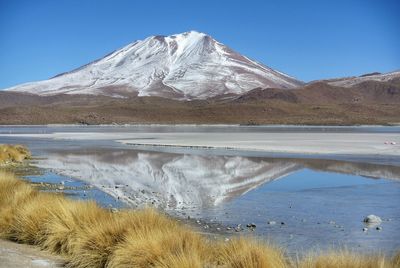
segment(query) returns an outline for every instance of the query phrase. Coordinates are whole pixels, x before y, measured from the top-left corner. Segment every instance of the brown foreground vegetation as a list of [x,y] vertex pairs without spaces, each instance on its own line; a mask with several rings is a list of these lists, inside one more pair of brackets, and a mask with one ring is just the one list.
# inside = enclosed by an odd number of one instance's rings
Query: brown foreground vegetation
[[25,147],[21,145],[14,145],[0,144],[0,166],[5,165],[7,165],[15,163],[19,163],[26,159],[30,157],[30,153],[28,149]]
[[175,220],[152,209],[136,210],[126,210],[115,212],[99,207],[95,202],[78,201],[69,199],[60,194],[37,191],[26,182],[17,178],[13,174],[0,171],[0,237],[21,243],[36,245],[43,249],[65,257],[67,267],[230,267],[244,268],[249,267],[271,268],[288,267],[311,268],[327,268],[346,267],[350,268],[373,267],[389,268],[400,267],[400,253],[391,260],[382,255],[370,256],[357,255],[347,251],[330,253],[316,256],[311,255],[297,261],[289,260],[281,249],[247,238],[236,238],[229,241],[211,241]]

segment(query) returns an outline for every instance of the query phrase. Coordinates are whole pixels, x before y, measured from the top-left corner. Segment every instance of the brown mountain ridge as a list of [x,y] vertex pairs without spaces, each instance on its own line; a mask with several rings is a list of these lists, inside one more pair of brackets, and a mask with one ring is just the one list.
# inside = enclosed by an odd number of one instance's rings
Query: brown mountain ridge
[[333,85],[326,81],[318,81],[309,83],[302,87],[295,89],[257,88],[241,95],[234,94],[218,96],[205,100],[182,101],[156,97],[142,97],[134,96],[127,98],[114,98],[105,96],[83,95],[71,95],[63,94],[47,96],[43,96],[6,91],[0,91],[0,124],[101,124],[169,123],[174,124],[242,124],[246,125],[269,124],[308,124],[331,125],[376,124],[400,124],[400,79],[395,78],[388,81],[365,80],[348,87]]

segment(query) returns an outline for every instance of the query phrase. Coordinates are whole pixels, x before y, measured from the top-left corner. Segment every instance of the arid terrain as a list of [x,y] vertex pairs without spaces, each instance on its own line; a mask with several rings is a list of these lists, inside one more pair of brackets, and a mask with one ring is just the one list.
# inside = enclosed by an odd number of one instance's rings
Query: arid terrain
[[242,124],[246,125],[269,124],[305,124],[336,125],[375,124],[391,125],[400,123],[400,79],[388,81],[367,81],[348,87],[338,87],[323,81],[308,84],[298,89],[264,89],[258,88],[241,95],[225,95],[206,100],[180,101],[158,97],[140,97],[114,98],[106,96],[86,95],[69,95],[63,94],[47,96],[33,95],[8,91],[0,92],[0,124],[44,124],[63,123],[92,124],[159,123],[177,124],[181,123],[202,124]]

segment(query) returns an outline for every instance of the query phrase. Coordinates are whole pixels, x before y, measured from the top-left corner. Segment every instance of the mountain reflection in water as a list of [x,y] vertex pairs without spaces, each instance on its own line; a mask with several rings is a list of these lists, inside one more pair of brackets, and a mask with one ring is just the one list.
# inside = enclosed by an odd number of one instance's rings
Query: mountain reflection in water
[[236,156],[198,155],[138,151],[126,149],[88,149],[80,151],[54,151],[49,153],[47,159],[40,160],[39,166],[52,169],[64,175],[83,180],[135,206],[148,204],[150,203],[165,209],[179,209],[190,208],[195,210],[219,205],[259,187],[264,184],[284,177],[294,172],[307,168],[314,170],[356,175],[377,179],[400,179],[400,166],[394,166],[332,160],[277,158],[260,158]]

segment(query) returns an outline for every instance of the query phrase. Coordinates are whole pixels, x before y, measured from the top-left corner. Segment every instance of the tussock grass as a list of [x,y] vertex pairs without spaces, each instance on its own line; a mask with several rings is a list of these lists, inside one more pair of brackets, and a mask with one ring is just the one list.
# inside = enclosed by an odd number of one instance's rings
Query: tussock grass
[[11,163],[17,163],[21,162],[25,159],[29,158],[31,155],[28,149],[24,146],[20,145],[16,145],[0,144],[0,163],[1,165]]
[[13,222],[13,218],[17,209],[23,204],[37,195],[37,192],[24,182],[15,178],[13,174],[1,171],[0,172],[0,236],[5,236],[9,227]]
[[393,267],[400,267],[400,250],[394,257],[393,255],[392,261]]
[[13,218],[12,222],[6,231],[7,238],[22,243],[40,245],[44,236],[46,233],[46,225],[51,217],[51,211],[59,209],[66,201],[62,196],[48,193],[42,193],[33,196],[20,205],[14,212]]
[[209,252],[205,242],[201,236],[191,231],[183,229],[174,228],[168,231],[159,230],[149,231],[145,229],[139,230],[131,229],[125,237],[124,241],[116,247],[112,255],[109,263],[111,267],[189,267],[189,265],[193,267],[202,267],[211,263]]
[[63,201],[57,208],[50,211],[50,218],[44,225],[46,232],[43,234],[46,238],[41,244],[43,248],[56,253],[66,255],[70,255],[77,253],[76,248],[78,248],[79,244],[78,234],[90,228],[95,228],[95,223],[100,219],[105,219],[104,217],[108,212],[98,206],[95,202],[75,201],[68,200],[67,202]]
[[231,240],[227,243],[222,243],[218,248],[218,253],[216,256],[219,264],[221,264],[225,267],[241,268],[250,267],[277,268],[281,268],[288,267],[288,263],[286,262],[282,251],[272,246],[267,246],[255,240],[252,240],[241,238]]
[[346,252],[334,252],[316,256],[308,256],[294,264],[286,259],[282,250],[255,240],[240,238],[234,239],[228,242],[220,242],[211,241],[174,220],[152,209],[136,210],[127,210],[114,213],[98,206],[95,202],[77,201],[71,200],[59,194],[36,191],[27,183],[17,178],[12,174],[0,171],[0,236],[18,242],[36,245],[51,252],[63,255],[67,261],[66,266],[82,268],[95,267],[164,267],[195,268],[199,267],[242,268],[252,267],[267,268],[271,267],[326,268],[346,267],[350,268],[367,267],[377,267],[388,268],[399,267],[400,259],[400,253],[391,259],[387,259],[383,256],[364,256]]
[[328,252],[322,255],[310,255],[304,258],[300,262],[298,265],[298,268],[335,268],[339,267],[344,268],[390,268],[399,267],[394,260],[387,259],[382,255],[368,256],[352,253],[353,252],[343,250],[338,252]]

